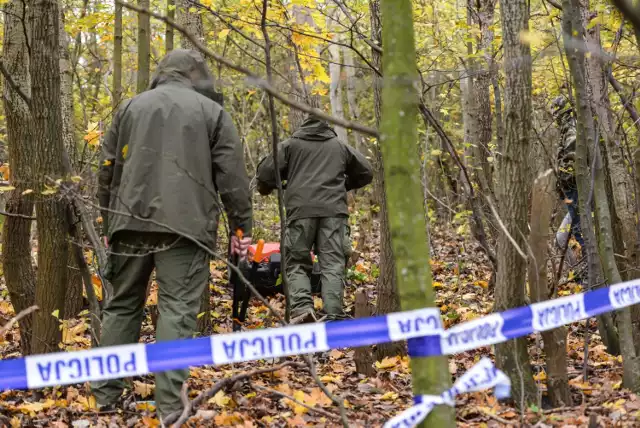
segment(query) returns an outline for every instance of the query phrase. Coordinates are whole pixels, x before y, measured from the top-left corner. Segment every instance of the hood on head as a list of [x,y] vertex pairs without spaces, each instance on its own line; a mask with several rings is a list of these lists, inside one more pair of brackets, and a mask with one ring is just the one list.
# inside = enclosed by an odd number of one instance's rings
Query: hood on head
[[306,117],[306,118],[301,126],[293,133],[292,137],[305,140],[319,141],[323,141],[331,139],[337,136],[336,132],[323,120],[311,114]]
[[153,89],[162,84],[172,81],[178,81],[189,85],[195,90],[205,96],[221,104],[223,103],[222,94],[215,91],[214,79],[208,68],[206,62],[200,53],[194,50],[180,49],[175,49],[166,54],[159,63],[152,80],[149,89]]

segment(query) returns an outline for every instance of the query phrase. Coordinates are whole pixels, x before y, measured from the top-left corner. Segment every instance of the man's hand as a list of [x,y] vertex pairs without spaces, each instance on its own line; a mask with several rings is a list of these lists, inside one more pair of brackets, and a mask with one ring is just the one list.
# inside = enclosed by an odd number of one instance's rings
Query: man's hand
[[239,260],[245,260],[247,256],[249,246],[250,246],[252,241],[251,237],[246,237],[240,238],[234,235],[231,238],[231,253],[239,255]]

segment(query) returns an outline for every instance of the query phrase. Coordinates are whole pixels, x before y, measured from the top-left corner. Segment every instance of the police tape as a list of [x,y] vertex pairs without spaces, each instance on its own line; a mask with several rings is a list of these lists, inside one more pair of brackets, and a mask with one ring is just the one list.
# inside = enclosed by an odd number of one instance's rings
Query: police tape
[[407,340],[411,356],[425,356],[448,355],[499,343],[539,331],[543,331],[635,304],[640,302],[640,279],[589,292],[560,298],[510,310],[463,323],[445,331],[437,308],[427,308],[359,319],[265,329],[148,344],[136,344],[99,348],[84,351],[62,352],[0,361],[0,391],[11,389],[29,389],[135,376],[197,366],[220,365],[326,351],[332,349],[363,346]]
[[410,428],[415,426],[425,419],[435,406],[440,405],[455,406],[455,398],[460,394],[494,388],[494,394],[496,398],[501,399],[508,398],[510,395],[511,383],[509,378],[501,371],[497,369],[489,358],[483,357],[478,363],[457,379],[453,386],[439,396],[429,395],[423,395],[414,397],[414,405],[393,418],[386,422],[383,428]]

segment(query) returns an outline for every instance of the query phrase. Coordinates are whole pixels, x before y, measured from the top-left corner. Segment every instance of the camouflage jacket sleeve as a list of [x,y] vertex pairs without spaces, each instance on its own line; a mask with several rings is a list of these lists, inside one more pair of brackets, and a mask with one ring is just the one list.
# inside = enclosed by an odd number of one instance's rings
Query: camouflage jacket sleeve
[[562,189],[569,189],[575,187],[575,168],[576,131],[575,122],[572,118],[563,124],[561,131],[561,140],[557,155],[558,169],[558,187]]
[[248,175],[245,167],[241,141],[236,128],[230,116],[226,111],[222,110],[215,129],[212,144],[212,159],[215,185],[219,193],[227,215],[232,232],[241,227],[245,235],[250,236],[252,229],[252,204],[251,200]]
[[111,191],[111,186],[116,160],[116,155],[119,133],[120,122],[131,101],[130,99],[123,103],[114,116],[111,126],[105,136],[101,149],[101,153],[99,161],[98,184],[97,196],[103,221],[103,234],[108,235],[108,210],[110,205]]
[[[269,154],[261,160],[257,168],[257,189],[261,195],[269,195],[273,190],[277,188],[277,183],[273,159],[273,155]],[[286,180],[287,176],[288,168],[286,152],[288,147],[288,141],[284,141],[278,148],[278,164],[280,172],[280,176],[281,180]]]
[[364,155],[345,143],[347,149],[346,178],[346,183],[345,183],[347,191],[360,188],[365,186],[371,182],[373,177],[371,165]]

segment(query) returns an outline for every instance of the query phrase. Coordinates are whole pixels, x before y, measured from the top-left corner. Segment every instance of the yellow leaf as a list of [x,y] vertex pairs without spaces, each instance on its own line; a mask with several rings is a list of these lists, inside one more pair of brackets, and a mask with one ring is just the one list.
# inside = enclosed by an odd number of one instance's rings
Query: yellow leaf
[[51,315],[54,317],[59,319],[59,309],[57,309],[53,311]]
[[483,280],[476,280],[478,281],[474,281],[474,285],[479,286],[485,289],[489,288],[488,287],[488,282]]
[[432,287],[435,289],[439,289],[443,288],[443,284],[441,282],[435,281],[432,283]]
[[225,28],[227,29],[222,29],[219,33],[219,37],[222,38],[224,38],[229,34],[230,30],[231,29]]
[[381,361],[376,361],[375,366],[379,369],[387,369],[391,368],[396,367],[399,361],[398,357],[386,357]]
[[18,418],[14,416],[10,421],[11,427],[14,428],[20,428],[22,425],[19,418]]
[[[294,406],[293,407],[294,413],[300,415],[306,413],[309,409],[297,403],[293,402]],[[300,390],[296,390],[293,395],[294,398],[300,402],[305,403],[305,394],[304,392]]]
[[32,189],[28,189],[24,191],[20,194],[25,195],[33,193],[33,190]]
[[122,148],[122,151],[123,159],[126,159],[128,152],[128,144],[126,145]]
[[157,427],[161,426],[161,424],[159,420],[155,418],[151,417],[144,417],[143,416],[142,421],[145,427]]
[[212,398],[208,400],[209,405],[210,404],[215,404],[221,407],[224,407],[228,405],[231,400],[231,398],[225,394],[224,390],[219,390]]
[[113,163],[109,160],[105,160],[103,163],[103,166],[109,166]]
[[340,378],[337,377],[332,375],[325,375],[321,377],[321,381],[324,382],[334,382],[332,383],[340,382]]
[[144,399],[152,394],[155,388],[155,386],[153,385],[138,381],[133,381],[134,387],[134,392],[139,395]]
[[388,391],[379,398],[382,400],[396,400],[398,397],[398,393],[396,393],[392,391]]
[[13,186],[0,186],[0,193],[10,191],[15,189],[15,187]]
[[69,179],[74,182],[77,183],[83,180],[82,179],[82,178],[83,177],[75,175],[77,176],[73,176]]
[[51,399],[48,399],[43,402],[25,403],[16,408],[26,414],[30,414],[34,417],[36,413],[50,408],[55,405],[55,401]]
[[537,374],[533,376],[534,380],[539,381],[544,381],[548,378],[547,377],[545,370],[541,371]]
[[152,412],[154,411],[156,407],[150,402],[140,402],[136,404],[136,409],[139,410]]

